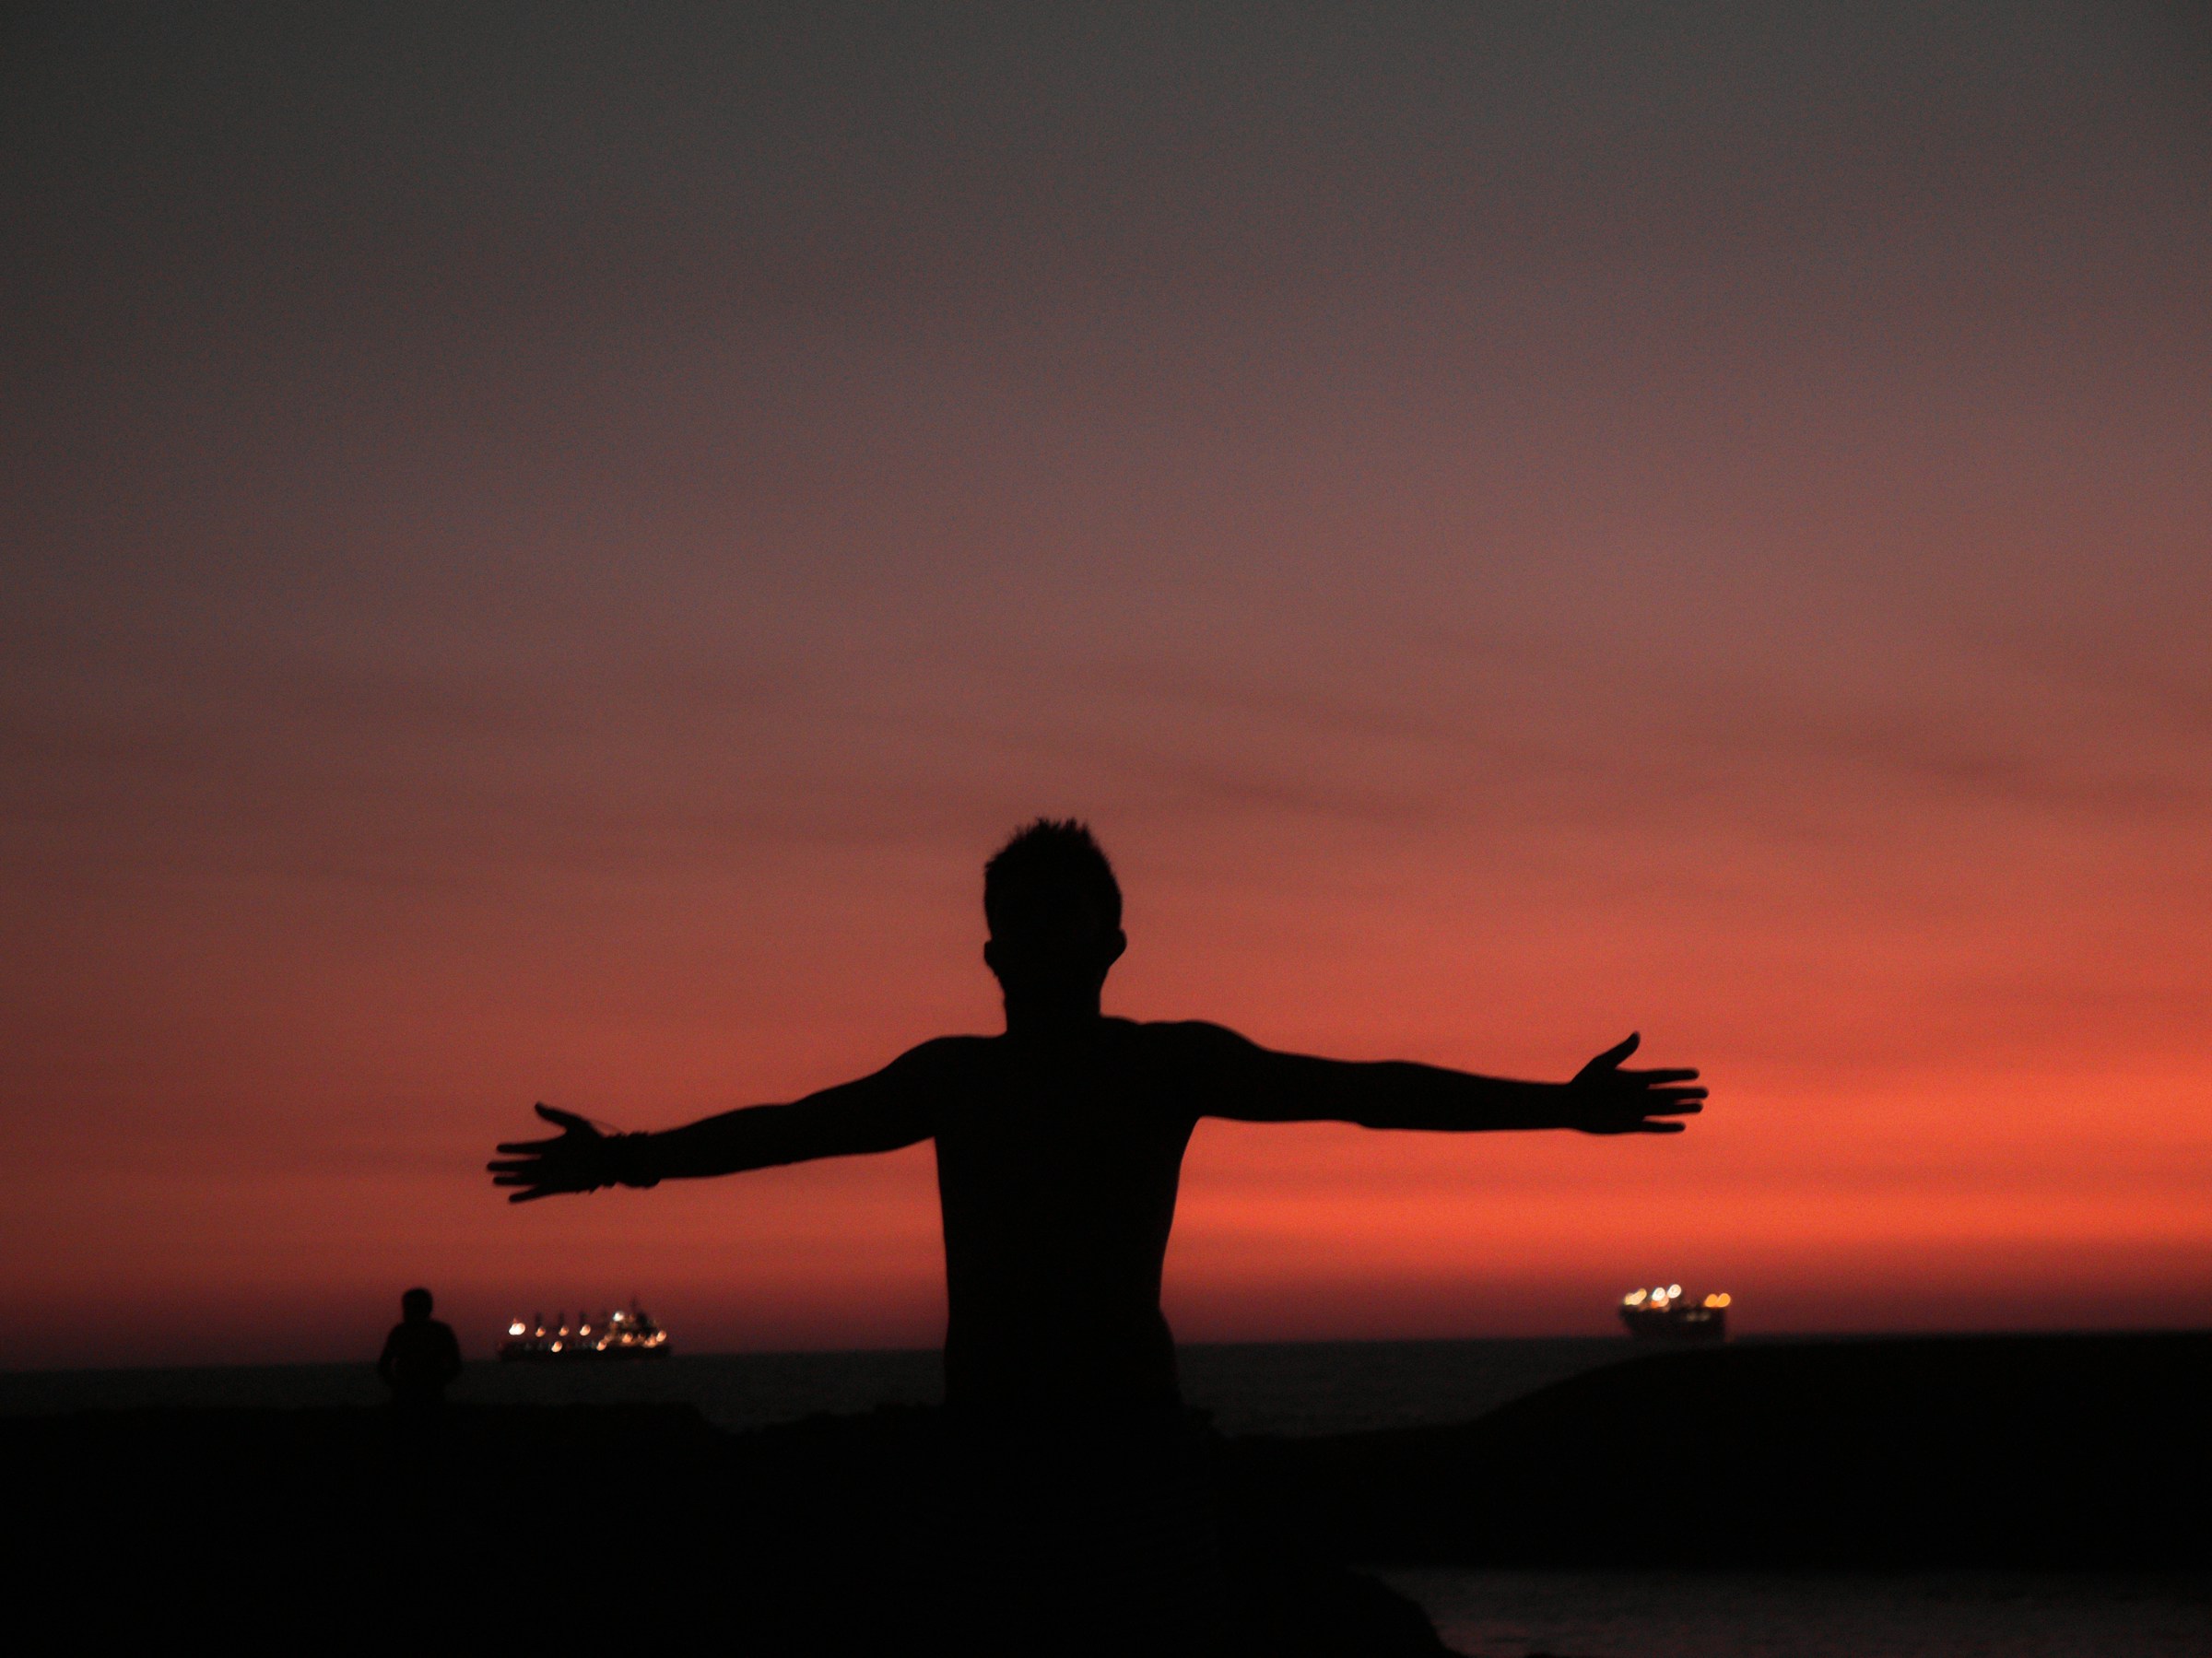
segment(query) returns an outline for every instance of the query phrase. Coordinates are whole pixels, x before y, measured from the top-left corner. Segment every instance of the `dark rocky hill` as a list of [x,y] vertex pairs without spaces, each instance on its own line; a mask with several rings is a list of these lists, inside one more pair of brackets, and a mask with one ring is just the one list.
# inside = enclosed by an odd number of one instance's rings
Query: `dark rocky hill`
[[[92,1411],[0,1421],[12,1511],[24,1530],[10,1573],[83,1632],[171,1643],[183,1629],[218,1631],[230,1644],[342,1650],[694,1640],[755,1654],[913,1652],[966,1626],[947,1586],[976,1583],[973,1534],[946,1494],[959,1486],[958,1453],[940,1413],[903,1407],[726,1435],[684,1406],[454,1407],[416,1420],[377,1409]],[[1314,1439],[1212,1441],[1235,1652],[1274,1658],[1385,1658],[1442,1652],[1420,1612],[1352,1563],[1855,1567],[2202,1567],[2212,1562],[2212,1335],[1844,1341],[1749,1346],[1656,1355],[1570,1379],[1464,1426]],[[1022,1599],[1020,1574],[1007,1572],[1004,1651],[1073,1652],[1112,1607]]]

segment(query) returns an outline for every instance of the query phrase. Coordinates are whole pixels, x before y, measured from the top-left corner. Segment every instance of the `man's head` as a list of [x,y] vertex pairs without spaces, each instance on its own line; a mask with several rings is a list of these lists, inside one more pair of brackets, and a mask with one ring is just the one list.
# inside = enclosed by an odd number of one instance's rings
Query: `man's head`
[[406,1290],[402,1297],[403,1318],[408,1323],[420,1323],[429,1319],[433,1307],[432,1294],[428,1288],[418,1287]]
[[1110,969],[1127,947],[1121,926],[1122,899],[1113,870],[1087,827],[1079,821],[1039,818],[1018,830],[984,866],[984,904],[990,935],[984,957],[1009,998],[1056,1008],[1070,1008],[1095,1000]]

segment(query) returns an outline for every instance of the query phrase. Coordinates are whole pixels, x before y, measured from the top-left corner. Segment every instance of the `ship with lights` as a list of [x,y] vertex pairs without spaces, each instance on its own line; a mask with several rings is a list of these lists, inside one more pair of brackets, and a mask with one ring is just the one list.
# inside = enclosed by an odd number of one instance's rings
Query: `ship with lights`
[[633,1301],[629,1310],[603,1312],[595,1321],[582,1313],[572,1327],[564,1312],[549,1324],[540,1313],[527,1323],[519,1318],[512,1320],[496,1351],[503,1362],[568,1362],[659,1358],[668,1356],[668,1335]]
[[1618,1312],[1634,1339],[1671,1342],[1715,1343],[1726,1340],[1726,1317],[1733,1298],[1724,1291],[1687,1297],[1679,1284],[1633,1289],[1623,1298]]

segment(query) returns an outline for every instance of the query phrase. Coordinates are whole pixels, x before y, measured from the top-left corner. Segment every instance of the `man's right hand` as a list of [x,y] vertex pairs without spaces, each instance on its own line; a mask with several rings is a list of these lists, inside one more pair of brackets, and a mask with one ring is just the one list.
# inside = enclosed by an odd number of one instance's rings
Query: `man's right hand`
[[510,1194],[510,1203],[522,1203],[561,1194],[586,1192],[618,1182],[615,1140],[580,1115],[539,1103],[533,1108],[540,1118],[562,1130],[559,1135],[535,1141],[502,1143],[496,1149],[508,1156],[487,1164],[498,1187],[519,1188]]
[[1597,1135],[1682,1133],[1685,1124],[1672,1119],[1700,1112],[1708,1089],[1696,1084],[1700,1072],[1691,1068],[1627,1070],[1621,1064],[1640,1046],[1640,1036],[1632,1032],[1625,1041],[1591,1059],[1566,1087],[1567,1108],[1561,1125]]

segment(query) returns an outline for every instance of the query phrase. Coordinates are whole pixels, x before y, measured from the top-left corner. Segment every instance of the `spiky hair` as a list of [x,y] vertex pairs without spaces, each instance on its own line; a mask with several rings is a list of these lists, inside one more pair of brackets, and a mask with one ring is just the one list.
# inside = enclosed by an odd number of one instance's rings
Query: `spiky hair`
[[996,933],[1010,903],[1021,898],[1075,895],[1096,904],[1108,928],[1119,928],[1122,915],[1122,895],[1111,864],[1086,823],[1074,819],[1054,819],[1040,817],[1018,830],[986,864],[984,870],[984,905],[988,923]]

